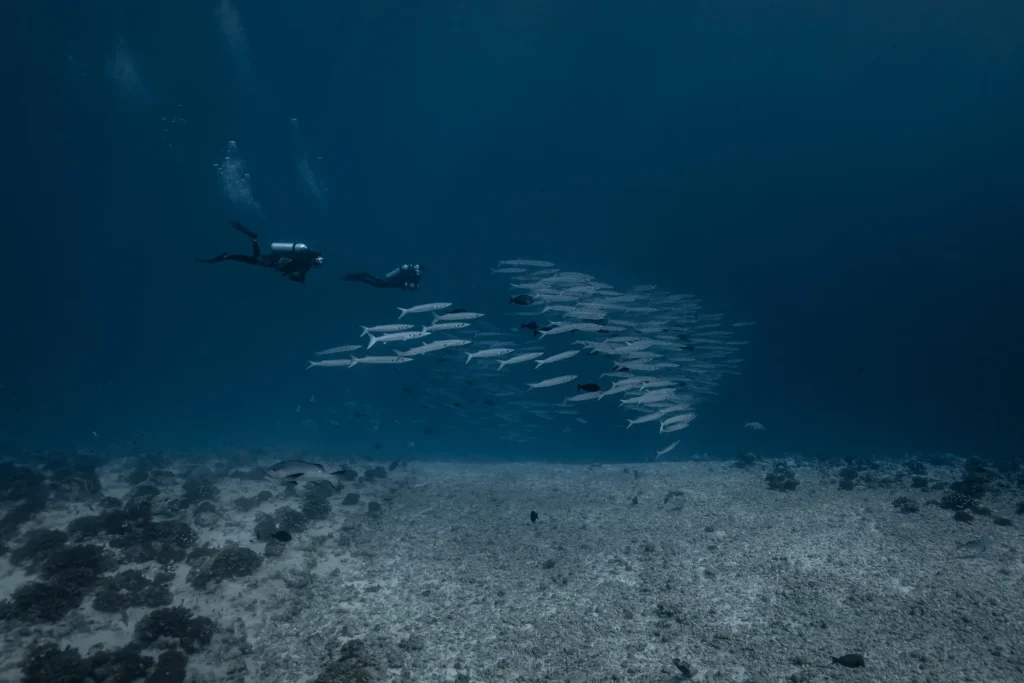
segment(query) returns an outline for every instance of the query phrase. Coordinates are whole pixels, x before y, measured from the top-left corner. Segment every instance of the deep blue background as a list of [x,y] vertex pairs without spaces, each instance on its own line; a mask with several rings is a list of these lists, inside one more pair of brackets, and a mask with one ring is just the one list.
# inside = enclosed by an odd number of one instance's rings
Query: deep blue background
[[[381,271],[413,259],[430,267],[423,297],[484,309],[505,293],[486,273],[498,258],[547,258],[621,286],[648,282],[700,295],[709,309],[754,322],[741,378],[730,378],[685,435],[686,451],[764,450],[893,454],[911,451],[1017,454],[1023,445],[1024,251],[1024,7],[1021,3],[903,2],[646,2],[265,2],[234,0],[246,50],[226,35],[220,0],[143,3],[122,1],[20,3],[11,15],[2,55],[9,66],[1,224],[4,254],[0,427],[4,441],[27,446],[58,444],[175,446],[304,444],[314,438],[298,424],[295,406],[315,392],[321,402],[354,398],[381,406],[395,401],[396,379],[301,371],[312,350],[348,342],[356,324],[380,322],[408,297],[349,286],[335,278],[348,269]],[[225,224],[233,216],[249,222],[266,237],[305,240],[327,253],[328,265],[303,287],[235,264],[201,267],[191,259],[246,246]],[[235,139],[263,211],[243,210],[227,202],[214,167]],[[328,189],[326,206],[314,199],[298,172],[293,117]],[[426,449],[487,449],[487,436],[451,424]],[[579,429],[555,450],[593,456],[600,443]],[[333,432],[339,449],[407,434]],[[110,76],[119,50],[139,69],[137,88]],[[617,425],[592,428],[590,436],[621,436],[623,448],[637,442]],[[769,426],[758,438],[740,428],[750,419]]]

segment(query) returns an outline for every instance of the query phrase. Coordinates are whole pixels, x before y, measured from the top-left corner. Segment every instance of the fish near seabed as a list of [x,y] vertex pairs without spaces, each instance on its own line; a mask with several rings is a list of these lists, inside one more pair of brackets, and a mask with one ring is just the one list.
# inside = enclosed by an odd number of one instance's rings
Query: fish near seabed
[[287,485],[295,485],[305,481],[324,482],[330,485],[335,489],[340,489],[340,479],[343,474],[341,470],[329,474],[322,465],[299,460],[280,461],[267,469],[267,476],[272,479],[277,480]]

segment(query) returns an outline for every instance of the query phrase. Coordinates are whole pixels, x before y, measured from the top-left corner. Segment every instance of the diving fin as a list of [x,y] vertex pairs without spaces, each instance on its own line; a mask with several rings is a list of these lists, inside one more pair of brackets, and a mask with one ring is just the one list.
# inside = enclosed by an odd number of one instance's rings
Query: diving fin
[[258,239],[258,235],[254,232],[242,224],[236,221],[231,221],[231,226],[235,229],[249,237],[254,240]]

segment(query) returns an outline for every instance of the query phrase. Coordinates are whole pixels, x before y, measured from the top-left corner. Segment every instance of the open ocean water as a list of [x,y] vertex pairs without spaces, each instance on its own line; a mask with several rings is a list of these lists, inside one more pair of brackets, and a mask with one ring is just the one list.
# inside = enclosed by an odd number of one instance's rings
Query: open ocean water
[[47,683],[719,682],[1019,683],[1024,680],[1024,315],[1024,4],[1001,3],[618,2],[364,2],[209,0],[42,2],[12,6],[3,25],[5,150],[0,215],[5,323],[0,341],[0,681]]

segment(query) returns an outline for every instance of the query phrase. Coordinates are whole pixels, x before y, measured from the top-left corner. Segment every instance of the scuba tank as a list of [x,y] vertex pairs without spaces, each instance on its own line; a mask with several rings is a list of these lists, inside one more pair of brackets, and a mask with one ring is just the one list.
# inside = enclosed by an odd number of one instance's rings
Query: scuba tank
[[303,252],[308,250],[308,246],[303,243],[296,243],[276,242],[271,244],[271,252],[278,253],[288,253]]

